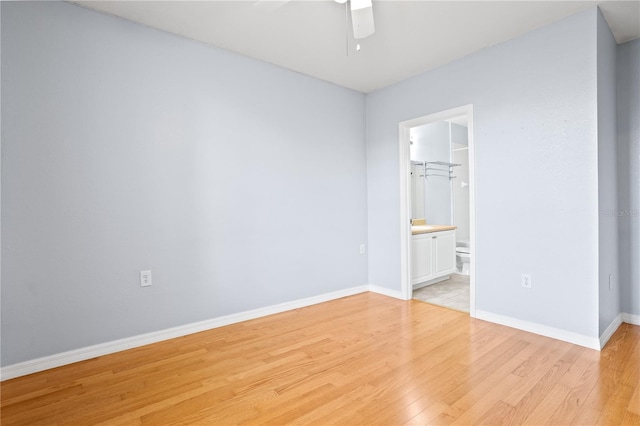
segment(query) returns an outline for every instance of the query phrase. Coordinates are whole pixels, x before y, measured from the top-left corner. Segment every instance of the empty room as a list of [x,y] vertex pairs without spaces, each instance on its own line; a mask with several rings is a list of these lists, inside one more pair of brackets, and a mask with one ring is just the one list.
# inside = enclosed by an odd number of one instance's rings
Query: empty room
[[1,121],[0,420],[3,425],[439,424],[640,425],[640,1],[398,1],[383,0],[69,1],[1,1]]

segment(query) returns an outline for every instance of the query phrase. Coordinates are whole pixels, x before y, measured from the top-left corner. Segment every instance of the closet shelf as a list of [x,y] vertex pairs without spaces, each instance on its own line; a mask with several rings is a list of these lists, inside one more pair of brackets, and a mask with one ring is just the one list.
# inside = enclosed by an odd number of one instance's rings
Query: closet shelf
[[461,164],[451,163],[449,162],[435,161],[433,162],[426,162],[426,165],[437,165],[451,167],[461,166]]
[[[423,170],[423,174],[419,176],[425,178],[425,179],[431,176],[436,177],[440,177],[447,178],[450,180],[456,178],[456,176],[453,176],[453,167],[461,166],[461,164],[439,161],[411,161],[412,164],[422,166]],[[445,174],[432,173],[434,172],[439,172]],[[429,167],[431,166],[441,166],[439,167]]]

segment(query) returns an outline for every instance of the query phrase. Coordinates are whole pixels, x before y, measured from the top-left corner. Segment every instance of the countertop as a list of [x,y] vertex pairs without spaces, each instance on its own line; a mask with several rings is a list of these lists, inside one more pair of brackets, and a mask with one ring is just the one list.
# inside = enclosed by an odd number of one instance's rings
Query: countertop
[[412,235],[416,235],[421,234],[436,232],[451,230],[454,230],[458,227],[450,225],[428,225],[414,225],[410,228],[412,228]]

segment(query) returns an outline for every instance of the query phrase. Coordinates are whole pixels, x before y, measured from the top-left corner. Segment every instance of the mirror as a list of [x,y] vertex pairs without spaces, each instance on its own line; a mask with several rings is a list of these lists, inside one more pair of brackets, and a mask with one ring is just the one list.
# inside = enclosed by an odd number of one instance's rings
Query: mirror
[[[466,122],[466,116],[430,123],[410,129],[410,140],[412,219],[426,219],[427,224],[454,225],[454,213],[457,196],[456,190],[463,180],[468,184],[468,140]],[[458,152],[467,149],[463,154]],[[468,199],[468,189],[466,193]]]

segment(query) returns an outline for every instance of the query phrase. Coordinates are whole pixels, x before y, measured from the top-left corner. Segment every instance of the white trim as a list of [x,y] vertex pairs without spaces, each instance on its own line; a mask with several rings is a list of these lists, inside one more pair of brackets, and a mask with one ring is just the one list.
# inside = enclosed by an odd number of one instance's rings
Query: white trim
[[592,337],[536,323],[521,320],[480,310],[476,310],[476,318],[498,324],[544,336],[596,350],[600,350],[600,340],[596,337]]
[[627,313],[623,313],[621,314],[622,320],[625,324],[626,323],[634,325],[639,325],[640,327],[640,315],[638,315]]
[[320,295],[274,305],[233,314],[162,330],[90,346],[23,362],[7,366],[0,369],[0,380],[2,381],[21,376],[121,351],[199,332],[244,321],[304,307],[369,291],[369,286],[363,285]]
[[600,337],[600,349],[604,348],[604,347],[611,337],[622,323],[622,314],[620,314],[615,317],[611,323],[603,333]]
[[406,299],[405,299],[402,292],[397,290],[392,290],[387,288],[374,285],[369,285],[369,291],[386,296],[394,298],[404,300],[408,300]]
[[446,280],[450,279],[452,274],[443,276],[430,280],[422,282],[415,284],[412,285],[412,290],[414,291],[418,289],[433,285]]
[[469,163],[469,185],[470,195],[469,204],[470,208],[469,215],[470,224],[469,232],[470,240],[469,245],[471,256],[469,265],[470,285],[470,317],[476,318],[476,268],[478,257],[478,253],[476,249],[476,175],[476,167],[474,129],[474,124],[473,105],[466,106],[468,119],[467,121],[468,135],[468,143],[469,153],[468,157]]
[[404,121],[399,123],[399,158],[400,186],[399,190],[400,200],[400,275],[402,299],[407,300],[412,298],[410,246],[410,237],[411,201],[409,196],[410,182],[410,145],[409,136],[411,128],[434,122],[446,120],[463,115],[467,115],[468,119],[469,164],[470,188],[470,250],[472,254],[470,265],[470,317],[476,317],[476,264],[477,260],[476,237],[475,155],[475,148],[473,122],[473,104],[463,106],[425,116]]
[[399,130],[399,152],[400,189],[399,187],[400,197],[400,276],[401,288],[400,292],[402,300],[410,300],[412,296],[410,247],[411,243],[411,225],[410,221],[412,217],[410,188],[411,188],[410,138],[410,127],[400,123]]

